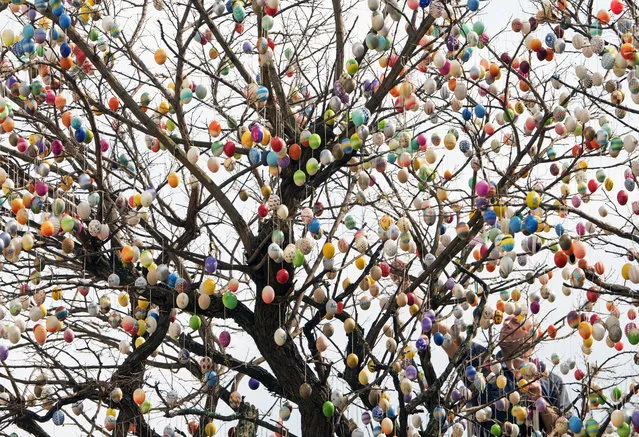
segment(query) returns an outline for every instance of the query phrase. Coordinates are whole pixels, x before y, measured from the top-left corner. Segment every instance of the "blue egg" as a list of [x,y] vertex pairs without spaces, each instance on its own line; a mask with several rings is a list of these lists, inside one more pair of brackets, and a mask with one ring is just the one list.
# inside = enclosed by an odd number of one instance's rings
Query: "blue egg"
[[472,111],[468,108],[464,108],[462,111],[462,115],[465,121],[466,120],[470,120],[472,116]]
[[468,9],[471,11],[477,11],[479,7],[479,0],[468,0],[467,5]]
[[559,236],[563,235],[563,234],[565,231],[564,226],[560,223],[555,226],[555,233]]
[[381,421],[384,417],[384,412],[380,406],[378,405],[377,405],[373,408],[372,413],[373,419],[377,421]]
[[23,38],[25,39],[29,39],[33,38],[35,30],[33,26],[34,25],[28,24],[23,27]]
[[33,39],[26,39],[22,40],[22,47],[25,53],[33,53],[35,49],[35,47]]
[[22,40],[18,40],[20,41],[15,42],[13,46],[13,50],[15,54],[17,57],[21,57],[23,56],[25,52],[23,46],[23,42]]
[[72,24],[70,16],[68,14],[62,13],[59,17],[59,24],[62,29],[68,29],[71,25]]
[[64,42],[60,47],[60,54],[62,57],[66,57],[70,56],[72,51],[71,47],[68,43]]
[[315,218],[313,218],[309,224],[308,227],[310,233],[317,234],[320,230],[320,223],[319,219]]
[[79,142],[83,142],[86,138],[87,134],[85,129],[81,128],[75,130],[74,136],[77,141]]
[[167,282],[170,287],[174,287],[179,277],[177,273],[176,272],[172,272],[169,276],[167,280]]
[[548,48],[554,48],[555,43],[556,41],[556,37],[554,33],[548,33],[545,38],[545,42]]
[[463,62],[467,62],[471,57],[473,53],[473,48],[471,47],[467,47],[464,51],[462,55],[461,60]]
[[71,123],[71,127],[74,129],[80,129],[82,126],[82,120],[78,117],[73,117]]
[[273,151],[269,151],[267,154],[267,165],[273,167],[278,165],[277,159],[278,159],[277,155]]
[[430,4],[431,0],[420,0],[419,2],[419,6],[422,8],[428,7]]
[[581,431],[582,427],[582,423],[579,417],[573,416],[569,419],[568,424],[568,426],[570,430],[574,433],[578,433]]
[[61,3],[60,6],[56,7],[57,8],[52,8],[52,14],[57,17],[61,17],[63,15],[64,11],[64,7]]
[[249,151],[249,160],[252,165],[256,165],[260,163],[262,154],[261,153],[259,149],[255,148],[251,148]]
[[207,373],[207,380],[206,382],[208,386],[212,387],[218,384],[218,376],[216,372],[215,371],[211,371]]
[[394,407],[392,406],[390,406],[386,414],[387,416],[388,417],[392,419],[396,417],[396,412]]
[[532,216],[528,216],[525,220],[525,227],[528,233],[532,234],[532,233],[536,232],[536,231],[538,227],[538,222],[536,218]]
[[475,367],[469,365],[466,369],[465,374],[467,379],[471,381],[475,381],[474,380],[477,375],[477,371],[475,368]]
[[517,216],[512,216],[509,222],[509,227],[512,234],[516,233],[521,231],[522,227],[522,223],[521,219]]
[[474,111],[476,116],[480,118],[481,118],[485,117],[486,113],[486,110],[484,106],[480,104],[479,104],[475,106]]
[[444,335],[439,332],[437,332],[433,335],[433,340],[434,342],[437,346],[441,346],[443,344],[444,340]]
[[65,417],[64,413],[60,410],[56,410],[52,415],[52,419],[53,423],[57,426],[61,426],[64,422],[65,421]]
[[493,209],[489,209],[484,212],[483,217],[485,222],[486,222],[491,226],[495,224],[497,217],[496,213]]

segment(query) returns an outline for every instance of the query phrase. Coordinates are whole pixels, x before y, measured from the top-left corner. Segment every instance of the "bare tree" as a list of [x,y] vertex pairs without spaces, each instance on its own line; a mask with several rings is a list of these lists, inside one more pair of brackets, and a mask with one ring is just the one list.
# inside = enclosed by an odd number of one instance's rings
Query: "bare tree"
[[[49,436],[56,425],[74,428],[73,435],[198,435],[213,435],[221,422],[236,424],[235,435],[255,435],[262,430],[288,436],[364,436],[365,432],[406,437],[454,434],[495,423],[492,433],[514,435],[512,424],[528,424],[529,388],[554,369],[566,375],[574,369],[573,404],[553,417],[554,433],[565,434],[569,413],[602,436],[613,424],[621,436],[639,423],[621,411],[636,400],[626,370],[622,338],[636,346],[637,224],[639,201],[633,199],[637,173],[635,117],[639,83],[636,73],[636,6],[617,0],[597,13],[592,2],[539,2],[498,28],[484,30],[479,2],[368,0],[367,5],[332,0],[206,2],[202,1],[34,1],[0,2],[3,43],[0,54],[0,168],[3,265],[0,274],[0,360],[0,435],[18,427],[30,435]],[[518,376],[517,386],[481,402],[470,403],[498,381],[504,359],[494,353],[507,341],[498,334],[503,317],[516,314],[523,325],[527,314],[537,314],[530,347],[583,338],[581,358],[558,357]],[[611,352],[592,360],[593,341],[605,341]],[[514,403],[510,426],[493,415]],[[436,363],[439,346],[449,352],[449,362]],[[300,415],[300,426],[286,426],[292,412]],[[479,342],[485,346],[480,357],[469,356]]]

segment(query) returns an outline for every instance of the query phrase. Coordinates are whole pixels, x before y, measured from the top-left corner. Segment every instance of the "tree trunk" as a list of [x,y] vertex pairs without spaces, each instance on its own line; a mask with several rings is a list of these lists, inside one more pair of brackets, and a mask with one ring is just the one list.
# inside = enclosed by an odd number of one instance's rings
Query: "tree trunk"
[[316,410],[305,410],[300,407],[302,437],[330,437],[334,435],[333,419],[325,417],[322,412],[321,407]]
[[[236,427],[234,437],[257,437],[257,426],[253,421],[242,418],[238,422]],[[238,412],[242,417],[251,418],[256,418],[258,414],[257,409],[252,404],[242,403]]]

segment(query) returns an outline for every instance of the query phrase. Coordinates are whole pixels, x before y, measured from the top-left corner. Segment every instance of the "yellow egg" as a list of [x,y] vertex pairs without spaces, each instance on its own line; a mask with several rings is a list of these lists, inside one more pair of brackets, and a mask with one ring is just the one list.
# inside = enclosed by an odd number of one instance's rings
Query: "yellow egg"
[[356,368],[359,362],[359,359],[357,355],[353,353],[349,354],[346,361],[349,368],[353,369]]
[[211,295],[215,293],[216,287],[216,283],[212,278],[208,278],[203,282],[202,287],[203,292],[207,295]]
[[364,257],[362,255],[355,260],[355,265],[359,270],[363,270],[366,266],[366,261]]
[[328,243],[325,243],[322,249],[322,253],[324,257],[328,259],[332,259],[334,257],[335,253],[335,249],[334,245],[330,242],[326,242]]

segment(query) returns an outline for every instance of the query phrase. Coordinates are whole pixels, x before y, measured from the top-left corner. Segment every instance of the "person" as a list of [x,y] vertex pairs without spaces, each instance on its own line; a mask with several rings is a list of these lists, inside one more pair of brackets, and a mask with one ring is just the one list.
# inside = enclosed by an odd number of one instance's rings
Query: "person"
[[[449,339],[442,345],[450,360],[460,357],[455,365],[463,374],[467,387],[474,387],[474,393],[467,405],[472,408],[490,404],[492,416],[471,429],[472,433],[478,437],[492,437],[491,428],[495,423],[499,424],[502,430],[518,423],[517,418],[513,416],[512,407],[500,400],[507,399],[509,394],[517,390],[522,394],[520,405],[529,407],[529,413],[525,421],[519,421],[519,436],[530,435],[534,429],[550,434],[556,431],[555,427],[559,424],[563,427],[565,420],[557,420],[570,415],[571,403],[567,390],[561,378],[552,372],[543,372],[538,369],[531,375],[531,357],[536,341],[537,328],[532,317],[512,316],[505,318],[499,336],[500,351],[493,357],[487,348],[475,342],[471,342],[467,348],[457,355],[459,344]],[[487,384],[485,391],[478,391],[472,381],[467,380],[468,365],[487,376],[492,364],[500,364],[502,374],[506,379],[504,388],[499,388],[494,380]],[[450,328],[439,321],[432,328],[443,334],[450,334]],[[526,380],[525,388],[517,386],[522,379]],[[522,371],[526,372],[527,379],[522,377]]]

